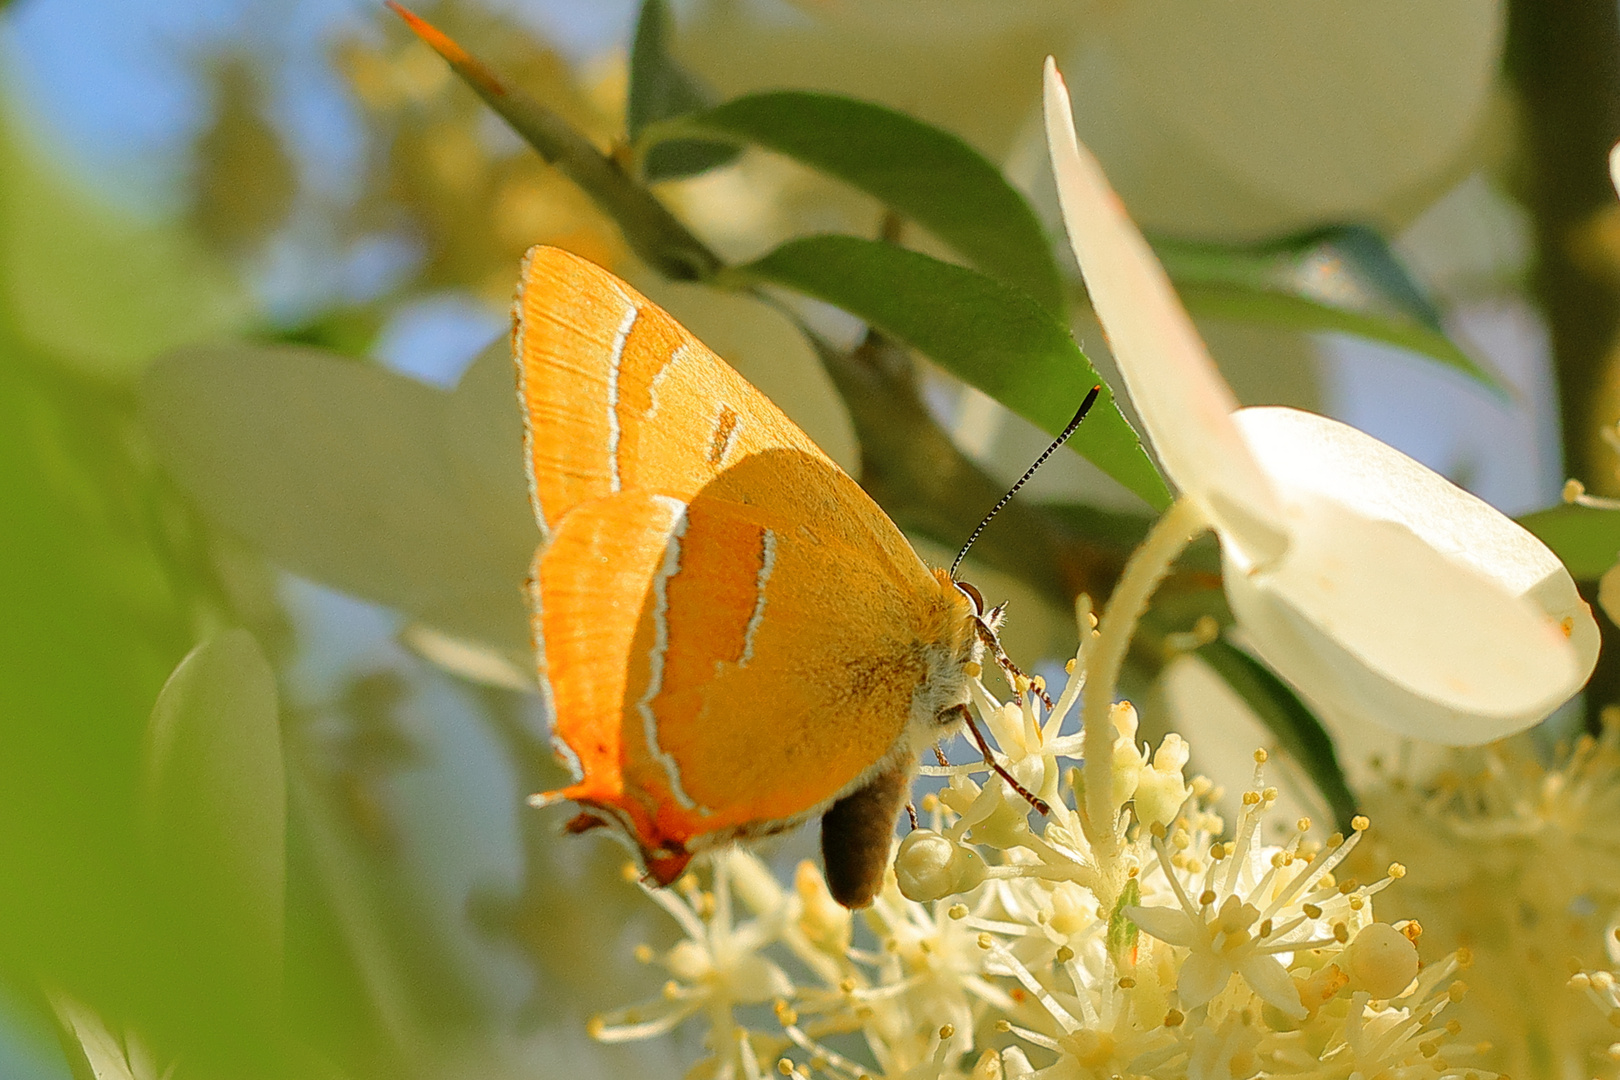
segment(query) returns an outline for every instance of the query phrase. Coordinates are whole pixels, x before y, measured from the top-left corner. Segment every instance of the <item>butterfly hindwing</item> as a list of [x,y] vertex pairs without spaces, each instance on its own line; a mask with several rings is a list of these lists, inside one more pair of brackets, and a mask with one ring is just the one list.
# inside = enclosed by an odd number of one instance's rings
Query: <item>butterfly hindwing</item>
[[553,705],[555,732],[581,773],[578,783],[558,793],[617,821],[640,845],[652,874],[663,881],[683,868],[687,852],[726,838],[777,828],[804,816],[915,750],[905,742],[915,691],[941,665],[960,664],[966,599],[927,568],[871,499],[768,400],[655,305],[610,274],[565,252],[537,247],[526,262],[514,336],[534,508],[546,535],[534,567],[534,631]]

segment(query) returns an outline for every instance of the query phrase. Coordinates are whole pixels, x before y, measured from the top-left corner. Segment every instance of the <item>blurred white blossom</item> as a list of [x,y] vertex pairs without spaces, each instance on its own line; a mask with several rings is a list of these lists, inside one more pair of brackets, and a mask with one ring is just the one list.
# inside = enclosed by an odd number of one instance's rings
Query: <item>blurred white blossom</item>
[[1466,1076],[1472,1048],[1438,1018],[1463,995],[1456,954],[1419,967],[1418,927],[1376,921],[1372,899],[1405,871],[1396,865],[1364,885],[1337,876],[1368,824],[1319,841],[1308,820],[1297,821],[1282,845],[1263,843],[1262,828],[1275,805],[1261,751],[1231,840],[1211,806],[1211,782],[1182,775],[1189,747],[1173,734],[1153,748],[1136,743],[1136,712],[1123,702],[1110,713],[1117,784],[1110,794],[1124,840],[1111,855],[1088,844],[1077,797],[1078,770],[1062,771],[1082,742],[1070,725],[1086,667],[1083,649],[1053,710],[1044,710],[1034,692],[1003,703],[975,684],[974,703],[1014,777],[1052,804],[1046,818],[982,764],[927,768],[949,782],[920,805],[926,821],[903,839],[883,891],[870,908],[852,914],[834,904],[816,867],[802,863],[791,890],[774,885],[755,856],[736,849],[715,855],[710,889],[688,877],[671,891],[648,891],[676,920],[687,937],[666,953],[641,952],[673,975],[660,1000],[597,1021],[598,1038],[620,1040],[665,1034],[687,1018],[704,1026],[711,1055],[693,1075],[751,1078],[770,1070],[802,1077],[1041,1077],[1245,1078],[1259,1074],[1325,1078]]

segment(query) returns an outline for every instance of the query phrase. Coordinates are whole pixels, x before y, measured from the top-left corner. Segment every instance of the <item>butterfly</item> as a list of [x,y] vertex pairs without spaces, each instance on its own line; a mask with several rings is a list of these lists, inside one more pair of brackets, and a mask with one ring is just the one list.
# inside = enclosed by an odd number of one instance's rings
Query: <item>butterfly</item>
[[824,862],[831,895],[849,908],[869,904],[881,887],[892,838],[920,754],[969,723],[969,687],[987,651],[1010,666],[995,637],[1003,616],[970,585],[924,563],[877,504],[770,401],[666,313],[616,276],[562,249],[540,246],[526,254],[514,310],[513,340],[532,505],[543,535],[532,565],[529,592],[540,679],[552,711],[554,749],[578,778],[569,786],[531,798],[537,806],[568,800],[580,807],[570,832],[611,825],[634,844],[649,878],[670,884],[700,850],[783,831],[820,814]]

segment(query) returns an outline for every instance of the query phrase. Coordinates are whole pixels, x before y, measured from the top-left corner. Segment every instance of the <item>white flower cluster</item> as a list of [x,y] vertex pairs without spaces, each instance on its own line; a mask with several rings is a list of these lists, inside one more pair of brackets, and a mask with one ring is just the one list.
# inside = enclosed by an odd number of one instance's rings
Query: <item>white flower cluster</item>
[[1620,712],[1610,709],[1600,737],[1582,736],[1549,764],[1539,760],[1528,738],[1453,753],[1442,769],[1423,779],[1389,774],[1362,795],[1379,824],[1359,851],[1423,867],[1423,874],[1401,881],[1381,901],[1385,909],[1420,920],[1433,947],[1469,949],[1477,989],[1456,1013],[1469,1030],[1487,1029],[1493,1044],[1482,1058],[1489,1067],[1516,1075],[1617,1076],[1619,1059],[1607,1060],[1620,1015],[1615,1001],[1594,1012],[1568,991],[1571,986],[1599,1002],[1615,985],[1607,971],[1620,962],[1620,785]]
[[660,999],[598,1019],[591,1032],[607,1042],[661,1035],[691,1017],[705,1024],[710,1055],[688,1075],[751,1079],[772,1070],[799,1077],[1129,1078],[1231,1080],[1260,1076],[1321,1078],[1477,1076],[1471,1047],[1439,1016],[1463,995],[1458,954],[1423,967],[1417,951],[1418,925],[1376,922],[1371,899],[1405,872],[1397,865],[1365,885],[1337,876],[1368,823],[1359,817],[1351,834],[1317,842],[1303,819],[1281,847],[1261,843],[1261,826],[1277,795],[1263,783],[1263,751],[1231,839],[1210,805],[1210,781],[1183,778],[1189,748],[1172,734],[1152,753],[1136,742],[1136,712],[1127,704],[1114,706],[1108,851],[1088,841],[1082,773],[1061,763],[1079,753],[1082,735],[1063,731],[1084,679],[1075,674],[1049,714],[1027,693],[1005,705],[976,687],[975,703],[1015,777],[1052,806],[1046,819],[982,765],[929,769],[949,777],[945,789],[921,803],[927,822],[904,837],[885,889],[871,908],[853,914],[834,904],[816,867],[801,864],[793,889],[781,887],[755,857],[738,849],[716,855],[708,889],[691,875],[670,891],[647,891],[679,924],[687,937],[665,953],[641,952],[671,975]]

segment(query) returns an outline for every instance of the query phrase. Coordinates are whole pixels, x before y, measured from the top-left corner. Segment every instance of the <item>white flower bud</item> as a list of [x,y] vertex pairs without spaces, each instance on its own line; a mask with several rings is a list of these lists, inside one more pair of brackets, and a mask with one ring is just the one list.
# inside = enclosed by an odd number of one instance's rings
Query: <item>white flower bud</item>
[[1135,793],[1142,773],[1146,765],[1145,754],[1137,749],[1129,740],[1121,738],[1113,744],[1113,755],[1110,773],[1111,796],[1116,806],[1122,805],[1131,799]]
[[1418,971],[1418,955],[1415,945],[1404,935],[1388,923],[1374,922],[1362,928],[1355,936],[1347,950],[1352,988],[1367,991],[1373,998],[1386,999],[1397,996],[1413,981]]
[[1174,820],[1189,793],[1182,771],[1190,756],[1189,748],[1181,736],[1171,732],[1165,738],[1153,759],[1152,766],[1140,769],[1135,794],[1135,808],[1138,819],[1146,826],[1158,825],[1167,826]]
[[914,829],[901,843],[894,864],[898,886],[904,897],[917,902],[927,902],[973,888],[984,880],[986,868],[982,859],[973,850],[929,829]]

